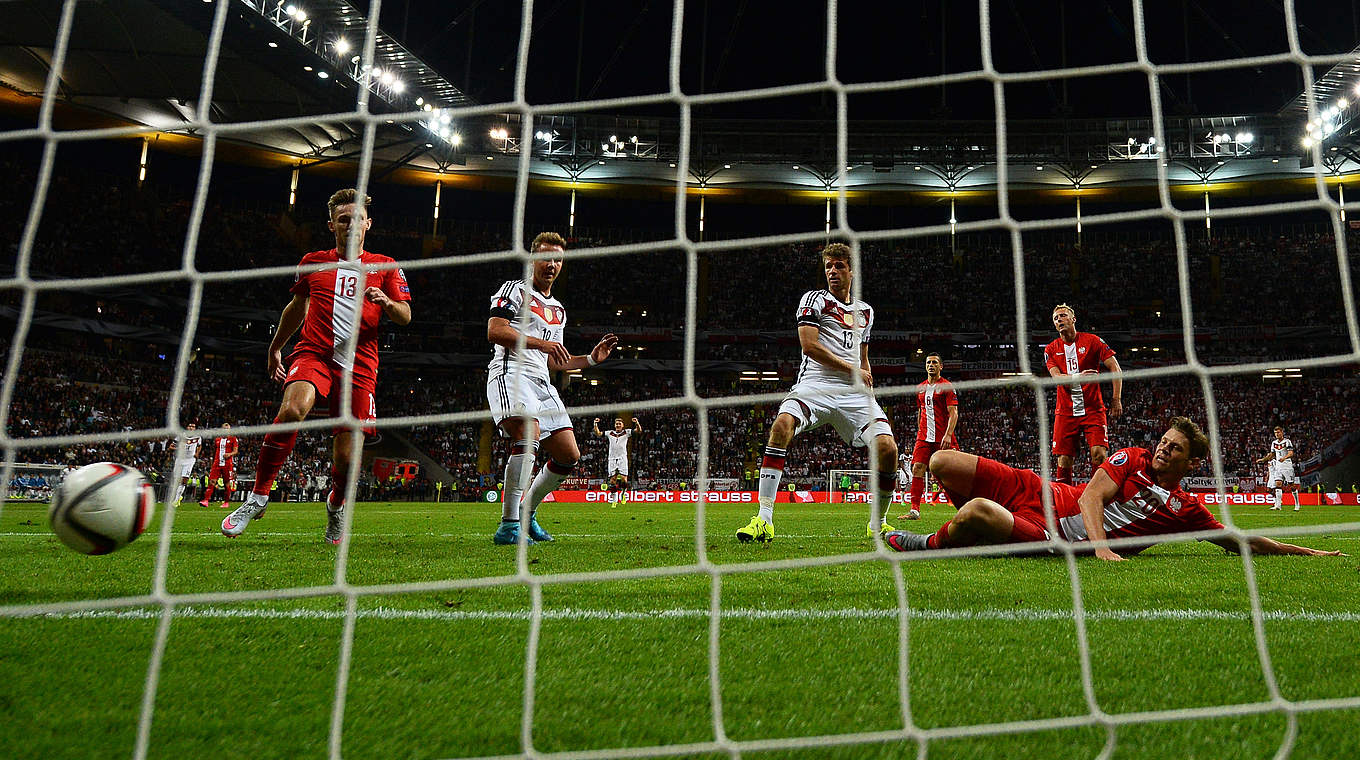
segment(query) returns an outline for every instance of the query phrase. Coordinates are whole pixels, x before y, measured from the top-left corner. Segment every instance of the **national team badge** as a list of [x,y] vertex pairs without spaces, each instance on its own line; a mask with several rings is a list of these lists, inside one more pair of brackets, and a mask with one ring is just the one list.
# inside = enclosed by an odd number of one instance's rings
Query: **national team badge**
[[1121,466],[1125,464],[1128,460],[1128,455],[1125,450],[1121,450],[1111,457],[1109,460],[1112,465]]

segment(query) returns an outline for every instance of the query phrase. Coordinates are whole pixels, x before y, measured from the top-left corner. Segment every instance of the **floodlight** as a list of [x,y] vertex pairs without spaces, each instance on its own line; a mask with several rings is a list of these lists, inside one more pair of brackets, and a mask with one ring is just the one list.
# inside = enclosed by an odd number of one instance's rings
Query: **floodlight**
[[400,93],[404,92],[406,86],[404,82],[400,80],[396,80],[391,84],[391,88],[394,93]]
[[350,44],[347,39],[340,37],[334,43],[334,48],[337,54],[344,55],[351,49]]
[[1156,144],[1157,140],[1155,136],[1152,136],[1148,138],[1148,144],[1151,145]]
[[1344,109],[1348,106],[1348,101],[1344,97],[1337,100],[1337,107],[1340,109]]
[[295,17],[297,13],[297,8],[293,5],[288,5],[285,10],[286,14],[290,17]]
[[415,105],[417,106],[421,106],[424,104],[423,97],[417,97],[415,101]]
[[639,140],[638,136],[634,135],[633,135],[630,140],[631,142],[635,144],[639,142]]
[[728,164],[724,164],[724,169],[730,169],[732,165]]
[[423,106],[423,110],[427,112],[431,112],[433,109],[432,105],[426,102]]
[[1237,133],[1236,140],[1238,143],[1249,144],[1254,141],[1254,134],[1247,132]]
[[308,20],[307,14],[299,8],[295,17],[298,22],[306,23]]
[[461,143],[461,134],[457,133],[453,133],[450,138],[450,142],[455,146],[459,146]]
[[394,74],[390,69],[381,73],[381,79],[384,84],[391,85],[397,80]]
[[323,79],[329,79],[329,74],[325,71],[318,71],[317,74],[318,78]]
[[609,138],[609,142],[612,143],[617,143],[618,141],[617,136],[612,134]]
[[1310,149],[1314,145],[1314,141],[1312,137],[1306,137],[1301,140],[1302,147],[1306,149]]

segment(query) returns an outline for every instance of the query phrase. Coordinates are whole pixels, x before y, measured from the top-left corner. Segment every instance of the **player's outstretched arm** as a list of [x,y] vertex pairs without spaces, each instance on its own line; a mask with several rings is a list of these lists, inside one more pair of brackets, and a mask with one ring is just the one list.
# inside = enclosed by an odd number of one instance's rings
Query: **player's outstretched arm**
[[599,426],[600,418],[595,416],[593,424],[593,434],[600,436],[604,435]]
[[617,336],[613,334],[606,334],[593,348],[589,354],[576,356],[568,354],[567,358],[564,362],[551,354],[549,358],[549,368],[555,370],[583,369],[600,363],[606,360],[618,342]]
[[[501,317],[490,317],[488,321],[487,334],[488,341],[512,351],[516,349],[520,334],[508,319]],[[541,351],[548,354],[551,367],[555,359],[559,364],[569,361],[571,357],[566,348],[560,343],[548,341],[530,336],[525,336],[525,345],[527,349]]]
[[277,328],[268,350],[267,373],[275,382],[282,382],[287,378],[282,362],[282,348],[300,327],[307,313],[309,302],[309,296],[294,293],[293,299],[283,308]]
[[941,437],[939,445],[941,449],[946,449],[951,448],[954,435],[959,417],[959,413],[957,404],[952,404],[947,406],[948,414],[948,419],[946,429],[943,436]]
[[1118,491],[1118,484],[1102,469],[1097,468],[1093,476],[1078,501],[1088,538],[1095,548],[1095,556],[1103,560],[1120,561],[1124,559],[1105,544],[1107,537],[1103,522],[1105,506],[1114,499]]
[[[1253,536],[1246,539],[1251,551],[1256,554],[1267,555],[1331,556],[1349,556],[1339,551],[1323,551],[1276,541],[1267,537]],[[1229,553],[1238,554],[1240,547],[1236,539],[1226,538],[1213,539],[1209,541],[1219,546]]]
[[[1122,415],[1122,378],[1115,377],[1112,381],[1112,397],[1108,412],[1109,417],[1112,421]],[[1110,356],[1104,360],[1103,365],[1108,372],[1117,373],[1121,372],[1121,368],[1116,357]]]
[[635,416],[633,419],[634,427],[637,433],[642,433],[643,429],[638,418]]
[[[798,335],[801,349],[803,354],[824,367],[844,374],[848,377],[852,377],[859,372],[866,386],[872,386],[872,374],[868,371],[854,366],[838,357],[819,342],[819,330],[816,326],[808,325],[798,325]],[[867,348],[862,346],[861,359],[862,364],[867,364]]]
[[409,301],[399,301],[391,299],[382,289],[376,286],[369,286],[365,291],[366,300],[381,306],[388,319],[398,325],[405,326],[411,322],[412,315]]

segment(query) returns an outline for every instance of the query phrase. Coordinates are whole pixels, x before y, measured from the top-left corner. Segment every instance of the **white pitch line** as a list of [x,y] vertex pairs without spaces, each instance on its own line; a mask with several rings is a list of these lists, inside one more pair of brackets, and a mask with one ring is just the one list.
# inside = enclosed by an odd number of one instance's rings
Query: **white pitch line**
[[[898,609],[887,608],[773,609],[735,608],[722,611],[722,618],[734,620],[803,620],[812,621],[897,619]],[[708,619],[709,609],[676,608],[655,610],[607,610],[566,608],[544,610],[542,619],[568,622]],[[1101,622],[1200,621],[1250,621],[1249,612],[1200,609],[1088,610],[1086,620]],[[920,609],[909,611],[912,620],[957,622],[984,621],[1035,622],[1066,622],[1074,619],[1070,610],[940,610]],[[474,611],[379,608],[359,609],[358,618],[388,621],[529,621],[528,611]],[[344,618],[343,610],[301,609],[288,610],[210,607],[184,607],[175,609],[174,616],[179,618],[298,620],[340,620]],[[1277,610],[1263,612],[1263,619],[1270,622],[1349,623],[1360,622],[1360,612],[1337,613]],[[153,620],[162,616],[160,609],[94,610],[34,616],[49,619]]]

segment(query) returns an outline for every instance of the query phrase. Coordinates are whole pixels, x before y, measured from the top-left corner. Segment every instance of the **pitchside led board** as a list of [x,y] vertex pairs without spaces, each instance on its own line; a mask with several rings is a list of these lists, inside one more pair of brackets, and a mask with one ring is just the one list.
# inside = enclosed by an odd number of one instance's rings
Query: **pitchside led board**
[[409,482],[415,478],[419,473],[420,468],[419,463],[413,460],[400,460],[382,457],[374,457],[372,465],[374,478],[380,482],[385,482],[394,476],[403,481]]

